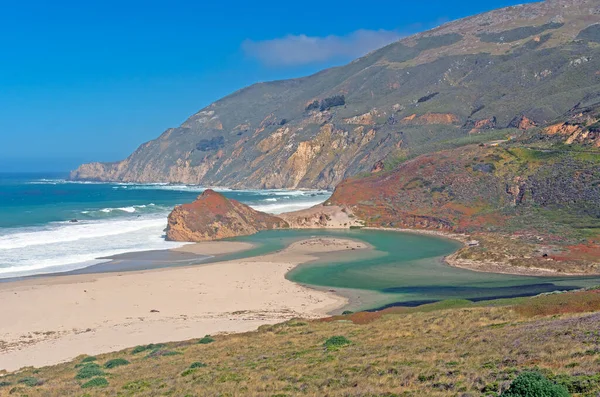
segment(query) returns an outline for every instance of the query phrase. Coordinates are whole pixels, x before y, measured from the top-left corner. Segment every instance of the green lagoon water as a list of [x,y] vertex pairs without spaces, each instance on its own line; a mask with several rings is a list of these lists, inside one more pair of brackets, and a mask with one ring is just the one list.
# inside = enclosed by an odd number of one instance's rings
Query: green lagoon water
[[348,238],[365,242],[373,246],[375,251],[360,250],[322,255],[319,260],[299,266],[287,275],[290,280],[311,286],[323,287],[354,296],[361,296],[355,308],[378,308],[394,305],[406,305],[410,306],[447,299],[467,299],[475,301],[522,296],[531,296],[546,292],[579,288],[600,284],[600,278],[532,277],[506,275],[476,272],[451,267],[443,263],[443,257],[457,250],[460,246],[459,242],[431,236],[387,231],[363,230],[333,231],[301,230],[265,231],[252,236],[236,238],[235,241],[247,241],[257,245],[253,249],[219,258],[219,261],[255,256],[283,249],[292,242],[316,236],[328,236]]

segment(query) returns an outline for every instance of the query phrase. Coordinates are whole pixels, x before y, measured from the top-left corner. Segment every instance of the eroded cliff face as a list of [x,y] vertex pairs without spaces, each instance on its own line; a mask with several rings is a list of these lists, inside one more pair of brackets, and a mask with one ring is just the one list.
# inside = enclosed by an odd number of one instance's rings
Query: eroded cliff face
[[288,223],[277,217],[257,211],[234,200],[230,200],[220,194],[209,189],[205,191],[192,203],[177,206],[168,216],[167,239],[171,241],[198,242],[216,240],[233,237],[254,234],[262,230],[288,228]]
[[600,108],[589,108],[582,111],[576,110],[567,122],[560,122],[549,126],[542,131],[548,135],[561,137],[567,145],[579,144],[593,148],[600,148]]
[[[373,52],[342,67],[329,69],[305,78],[256,84],[227,96],[193,115],[177,128],[169,129],[156,139],[142,145],[122,162],[84,164],[71,174],[71,179],[84,180],[138,182],[171,182],[242,188],[332,188],[349,176],[371,171],[377,163],[394,163],[397,157],[427,153],[453,146],[453,142],[474,134],[485,134],[507,128],[527,131],[547,126],[581,102],[593,101],[600,85],[600,10],[596,0],[554,0],[497,10],[450,23],[430,31],[412,36]],[[574,142],[597,141],[595,129],[588,129],[570,139]]]

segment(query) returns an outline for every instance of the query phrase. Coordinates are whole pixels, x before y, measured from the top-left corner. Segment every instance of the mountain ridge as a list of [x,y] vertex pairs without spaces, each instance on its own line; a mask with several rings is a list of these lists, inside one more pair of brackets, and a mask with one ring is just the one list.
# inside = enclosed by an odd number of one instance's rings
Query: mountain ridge
[[[372,52],[345,65],[324,70],[307,77],[254,84],[230,94],[195,113],[177,128],[169,128],[157,139],[144,143],[128,158],[119,162],[86,164],[71,173],[71,179],[82,180],[138,182],[171,182],[242,188],[333,188],[347,177],[371,170],[376,163],[396,163],[400,159],[434,151],[446,142],[481,135],[491,140],[555,121],[579,103],[598,100],[600,60],[600,6],[592,0],[555,0],[505,8],[469,17],[411,36]],[[328,100],[342,96],[344,100],[342,106],[322,107]],[[320,109],[309,107],[316,101]]]

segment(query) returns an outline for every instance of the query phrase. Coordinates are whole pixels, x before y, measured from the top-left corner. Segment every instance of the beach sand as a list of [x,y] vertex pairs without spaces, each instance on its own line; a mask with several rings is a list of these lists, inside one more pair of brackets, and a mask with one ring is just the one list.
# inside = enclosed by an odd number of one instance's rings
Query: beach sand
[[[321,253],[368,248],[365,243],[335,238],[314,238],[297,242],[277,253],[251,258],[186,267],[168,268],[137,272],[87,274],[40,278],[0,284],[0,320],[0,368],[11,371],[26,366],[44,366],[66,361],[82,354],[94,355],[143,344],[192,339],[208,334],[251,331],[261,325],[280,322],[295,317],[312,318],[321,317],[346,305],[346,299],[327,291],[320,291],[304,287],[285,279],[285,274],[299,264],[314,260]],[[185,246],[179,249],[189,252],[213,255],[249,248],[225,241]]]

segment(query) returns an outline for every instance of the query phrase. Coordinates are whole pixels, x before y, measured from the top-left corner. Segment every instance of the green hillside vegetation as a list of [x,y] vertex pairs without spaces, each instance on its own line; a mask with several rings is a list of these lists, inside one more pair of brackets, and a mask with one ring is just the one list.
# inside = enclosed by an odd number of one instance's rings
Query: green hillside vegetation
[[[358,396],[595,396],[600,392],[600,290],[592,290],[495,301],[475,304],[468,301],[446,301],[414,308],[394,308],[375,313],[361,312],[314,321],[294,320],[271,326],[264,326],[255,332],[214,337],[213,343],[197,343],[203,339],[138,347],[90,358],[83,356],[71,362],[38,369],[28,368],[0,377],[0,395],[35,396]],[[551,390],[559,394],[518,394],[519,390]],[[156,351],[172,352],[168,354],[152,354]]]

